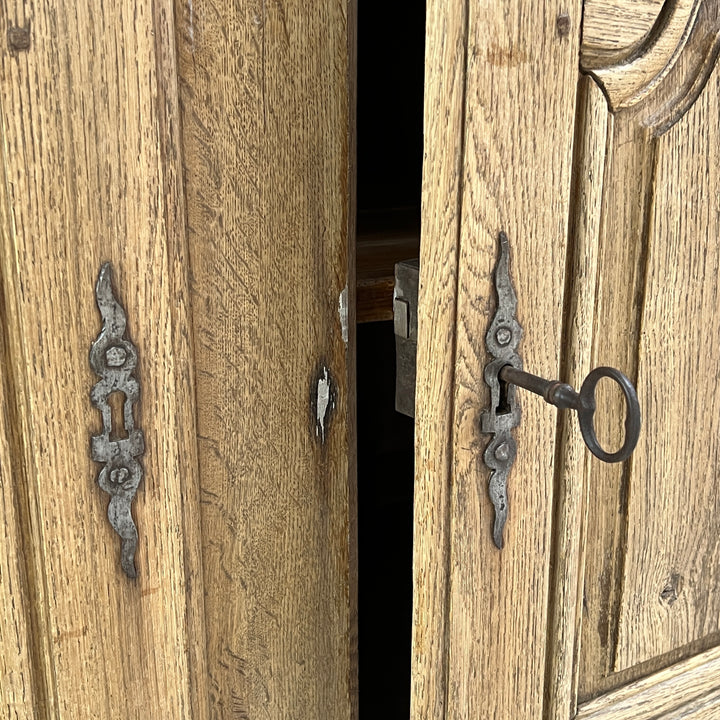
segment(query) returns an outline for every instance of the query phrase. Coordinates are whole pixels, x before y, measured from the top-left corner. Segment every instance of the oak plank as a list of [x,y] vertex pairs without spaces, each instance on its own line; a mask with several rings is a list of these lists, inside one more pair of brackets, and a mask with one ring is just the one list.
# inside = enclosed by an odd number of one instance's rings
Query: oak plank
[[[462,7],[449,10],[429,6],[426,87],[444,87],[449,99],[440,104],[431,89],[426,104],[426,152],[431,168],[445,168],[445,174],[428,174],[423,215],[418,373],[416,481],[415,660],[420,649],[423,675],[415,678],[415,694],[422,698],[413,717],[535,718],[542,714],[548,591],[555,426],[554,413],[523,397],[524,422],[518,436],[521,454],[512,473],[510,518],[503,552],[496,550],[491,539],[492,511],[487,494],[487,475],[480,467],[480,457],[489,438],[479,434],[479,415],[487,400],[482,374],[485,359],[484,336],[495,305],[491,282],[500,229],[510,236],[512,271],[520,300],[520,322],[525,326],[524,359],[534,371],[555,376],[558,372],[568,218],[581,7],[523,2],[517,6],[468,7],[465,115],[459,185],[454,162],[460,140],[446,141],[462,119],[450,89],[461,75]],[[449,217],[448,232],[430,235],[428,218]],[[452,199],[461,201],[460,238],[452,242],[457,214]],[[449,155],[442,165],[432,160],[432,152]],[[456,257],[458,286],[454,291]]]
[[[598,260],[600,270],[596,295],[596,315],[591,364],[615,366],[634,380],[637,374],[637,344],[640,331],[637,305],[644,289],[645,263],[643,236],[651,193],[654,159],[651,133],[626,114],[620,114],[614,118],[611,136],[608,141],[608,161],[604,186]],[[633,457],[624,463],[608,464],[596,460],[591,462],[588,482],[593,491],[587,510],[587,523],[584,530],[585,566],[583,627],[580,654],[579,697],[584,700],[593,695],[601,678],[612,671],[617,643],[618,609],[627,527],[627,488]],[[598,409],[595,416],[595,426],[599,439],[608,447],[619,447],[625,409],[621,398],[611,393],[601,382],[598,386]],[[644,409],[640,390],[641,413]]]
[[708,697],[716,695],[720,680],[720,649],[714,648],[606,694],[581,706],[575,720],[652,720],[656,718],[685,717],[672,714],[677,711],[687,712],[688,708],[697,700],[701,700],[703,704]]
[[[697,322],[703,322],[701,307],[686,327],[670,319],[690,302],[708,303],[702,297],[714,281],[713,269],[704,268],[705,257],[692,252],[691,268],[683,270],[696,290],[691,299],[674,285],[680,259],[664,255],[665,249],[684,244],[687,253],[693,247],[691,238],[676,239],[677,223],[684,223],[685,214],[696,217],[695,203],[718,212],[701,152],[695,170],[686,164],[687,177],[658,177],[660,165],[696,152],[696,146],[714,142],[715,123],[689,125],[696,104],[717,93],[714,68],[720,31],[717,4],[703,3],[680,57],[653,92],[633,108],[616,113],[600,242],[601,273],[598,294],[595,363],[615,365],[636,378],[645,424],[636,454],[622,468],[593,463],[590,480],[595,492],[588,511],[586,573],[579,696],[585,700],[716,644],[718,635],[703,608],[714,597],[697,585],[697,601],[668,612],[668,601],[673,605],[680,574],[667,567],[663,521],[655,525],[655,541],[636,525],[663,515],[670,528],[679,521],[680,506],[702,501],[700,490],[692,489],[684,475],[677,419],[666,399],[655,405],[666,374],[691,365],[696,352],[682,346],[698,333]],[[604,395],[605,407],[596,414],[599,432],[611,443],[618,443],[624,406],[620,398]],[[697,450],[701,469],[713,464],[712,426],[697,427],[704,447]],[[686,559],[697,550],[696,563],[713,556],[714,549],[673,537],[669,547],[685,546]],[[681,369],[674,385],[666,384],[663,392],[682,399],[688,379]],[[674,218],[660,225],[655,218],[667,202]],[[682,504],[673,498],[672,475],[680,477]],[[657,431],[661,425],[673,439],[669,445],[658,442]],[[657,384],[642,365],[648,361],[660,372]],[[660,341],[675,322],[676,336],[668,346]],[[695,242],[705,243],[705,226],[696,228]],[[643,601],[634,595],[638,583],[648,588]],[[669,322],[657,311],[661,295]],[[696,571],[690,583],[694,586],[706,572]],[[631,616],[638,608],[638,599],[644,607],[638,616]],[[650,313],[652,336],[645,328]],[[714,533],[713,519],[705,530]],[[665,615],[675,616],[666,627]],[[638,504],[635,499],[645,497],[647,502]],[[658,495],[651,502],[648,492]]]
[[720,115],[720,73],[716,70],[698,100],[683,119],[657,140],[654,200],[649,218],[647,271],[639,349],[638,386],[643,397],[645,428],[635,455],[629,491],[627,547],[615,669],[620,670],[719,631],[720,601],[715,590],[720,580],[717,569],[720,562],[720,522],[717,511],[720,503],[720,442],[720,396],[717,391],[720,326],[717,309],[720,298],[720,259],[716,239],[720,231],[720,184],[717,119]]
[[468,66],[457,316],[453,431],[452,521],[449,631],[448,718],[537,718],[543,713],[546,655],[555,451],[556,411],[531,394],[520,396],[523,418],[515,436],[519,450],[509,483],[510,508],[503,551],[498,551],[490,538],[494,512],[487,493],[488,474],[480,460],[489,438],[480,433],[480,413],[489,401],[482,371],[486,361],[485,334],[496,304],[492,283],[499,231],[504,229],[511,243],[511,272],[518,298],[518,318],[525,331],[520,351],[526,368],[545,377],[556,377],[560,367],[560,347],[568,229],[581,5],[526,2],[484,8],[469,6]]
[[720,690],[716,690],[707,695],[692,701],[673,711],[665,715],[661,716],[659,720],[715,720],[720,712]]
[[[570,717],[575,714],[584,575],[583,527],[590,494],[588,479],[591,456],[584,443],[573,412],[559,413],[557,472],[554,530],[553,568],[548,629],[546,696],[546,718]],[[598,265],[598,249],[608,136],[612,137],[612,121],[605,97],[593,79],[586,76],[579,81],[578,93],[568,271],[562,345],[563,351],[560,378],[578,389],[590,370]]]
[[253,0],[176,2],[181,86],[183,138],[198,396],[198,420],[208,657],[213,717],[303,719],[356,717],[356,710],[354,341],[355,267],[353,188],[354,49],[355,9],[352,2],[268,3]]
[[455,340],[458,246],[459,241],[463,151],[460,141],[464,131],[466,58],[467,4],[462,0],[431,0],[427,4],[424,117],[424,148],[418,313],[417,386],[415,416],[415,478],[414,501],[412,661],[411,672],[411,719],[439,720],[447,716],[448,606],[449,602],[450,487],[453,470],[453,451],[451,441],[455,363]]
[[[175,62],[173,10],[170,2],[104,3],[60,2],[27,8],[23,2],[5,2],[4,15],[25,40],[2,47],[0,84],[7,192],[3,210],[2,258],[5,310],[22,442],[18,460],[24,466],[33,560],[32,596],[25,601],[39,607],[38,644],[46,643],[38,672],[46,677],[52,718],[206,718],[205,673],[193,371],[178,116],[177,68]],[[119,567],[119,541],[106,518],[108,499],[95,483],[100,466],[90,460],[89,439],[102,426],[88,396],[96,378],[88,365],[88,349],[102,327],[93,292],[101,261],[113,262],[118,295],[127,312],[130,337],[139,349],[138,377],[142,387],[136,420],[145,433],[144,479],[133,507],[140,534],[137,580],[129,580]]]

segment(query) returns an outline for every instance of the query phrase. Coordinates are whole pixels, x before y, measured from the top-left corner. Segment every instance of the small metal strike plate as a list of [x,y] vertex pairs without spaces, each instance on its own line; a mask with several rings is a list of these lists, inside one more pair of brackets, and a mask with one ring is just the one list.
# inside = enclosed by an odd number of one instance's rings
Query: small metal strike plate
[[[105,464],[98,476],[98,484],[110,497],[107,513],[110,524],[121,538],[121,567],[128,577],[135,578],[137,574],[134,560],[139,535],[131,511],[131,504],[143,476],[143,468],[137,460],[145,451],[143,432],[134,425],[134,405],[139,400],[140,386],[134,374],[138,359],[137,349],[126,336],[126,314],[113,293],[111,264],[106,262],[101,268],[95,290],[97,303],[104,324],[99,336],[92,344],[89,358],[92,369],[101,378],[93,387],[90,394],[93,405],[102,413],[103,433],[91,438],[91,453],[93,461]],[[122,426],[114,428],[110,398],[115,393],[122,394]]]
[[398,412],[411,417],[415,416],[416,358],[417,350],[419,258],[398,262],[395,266],[395,283],[393,308],[396,354],[396,386],[395,407]]

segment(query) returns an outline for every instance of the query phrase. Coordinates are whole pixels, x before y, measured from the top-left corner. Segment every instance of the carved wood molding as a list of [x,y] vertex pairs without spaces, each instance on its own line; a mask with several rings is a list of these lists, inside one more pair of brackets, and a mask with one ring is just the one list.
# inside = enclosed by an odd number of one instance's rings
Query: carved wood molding
[[586,703],[580,708],[575,720],[654,720],[658,718],[692,718],[696,712],[698,717],[712,717],[708,715],[701,715],[700,711],[720,708],[720,699],[718,695],[720,664],[720,649],[715,648]]
[[[596,64],[600,56],[590,51],[581,54],[582,69],[590,73],[602,87],[614,112],[633,107],[640,122],[653,130],[654,134],[660,134],[682,117],[699,95],[715,65],[720,47],[720,0],[666,0],[654,24],[641,43],[625,58],[615,64]],[[621,23],[621,16],[616,14],[614,22]],[[629,14],[633,9],[628,5]]]

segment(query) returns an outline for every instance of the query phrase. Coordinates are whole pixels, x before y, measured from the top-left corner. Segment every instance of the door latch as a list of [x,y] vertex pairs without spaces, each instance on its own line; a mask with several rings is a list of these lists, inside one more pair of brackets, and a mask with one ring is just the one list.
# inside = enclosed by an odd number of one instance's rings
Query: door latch
[[[499,236],[499,254],[494,274],[497,307],[484,339],[489,360],[484,369],[484,379],[490,391],[490,406],[480,414],[480,428],[482,432],[493,436],[483,454],[484,465],[491,471],[488,483],[488,493],[495,510],[493,541],[498,548],[503,548],[503,533],[508,515],[508,478],[517,453],[516,442],[512,432],[520,423],[521,411],[517,399],[517,388],[521,387],[542,396],[547,402],[561,409],[571,409],[577,412],[581,434],[587,446],[594,455],[605,462],[621,462],[630,456],[638,441],[641,424],[641,414],[636,391],[629,379],[616,368],[599,367],[590,372],[578,393],[566,383],[544,379],[524,371],[518,350],[523,331],[516,317],[517,299],[510,275],[508,238],[502,231]],[[416,369],[419,264],[416,259],[398,263],[395,268],[394,318],[396,347],[396,410],[414,418]],[[594,429],[595,391],[601,378],[609,378],[619,385],[626,402],[625,434],[622,448],[608,453],[599,443]]]
[[[489,443],[483,456],[486,467],[491,470],[489,482],[489,495],[495,510],[493,537],[496,547],[503,548],[503,532],[508,514],[508,477],[518,450],[511,431],[520,424],[521,413],[516,398],[516,388],[521,387],[540,395],[549,403],[561,409],[572,409],[577,412],[581,433],[587,446],[594,455],[605,462],[621,462],[630,456],[638,441],[641,424],[641,413],[635,388],[627,377],[615,368],[599,367],[591,371],[583,383],[579,393],[566,383],[547,380],[523,371],[522,362],[517,350],[523,332],[516,318],[517,298],[510,278],[509,265],[509,242],[505,233],[501,232],[499,238],[500,250],[494,276],[498,305],[486,335],[486,349],[490,358],[484,369],[485,380],[490,390],[491,404],[481,415],[481,431],[494,436]],[[614,452],[605,451],[599,443],[594,429],[594,414],[596,409],[595,392],[598,383],[605,376],[620,385],[626,404],[625,433],[622,447]]]
[[417,346],[417,321],[419,270],[419,258],[398,262],[395,266],[395,285],[393,299],[393,309],[396,353],[396,386],[395,407],[398,412],[413,417],[415,413],[416,360]]
[[[103,322],[103,328],[90,349],[90,365],[100,379],[93,387],[90,395],[93,405],[101,412],[103,423],[102,433],[91,438],[91,453],[93,461],[105,464],[98,474],[98,484],[110,497],[107,513],[110,524],[121,539],[121,566],[127,577],[136,578],[135,554],[138,541],[138,531],[132,516],[131,505],[143,475],[143,469],[138,459],[145,450],[143,431],[135,427],[133,408],[139,399],[140,386],[135,374],[138,358],[137,350],[126,334],[126,313],[113,293],[111,264],[103,263],[95,288],[96,300]],[[111,399],[114,394],[122,400],[120,417],[113,419]]]

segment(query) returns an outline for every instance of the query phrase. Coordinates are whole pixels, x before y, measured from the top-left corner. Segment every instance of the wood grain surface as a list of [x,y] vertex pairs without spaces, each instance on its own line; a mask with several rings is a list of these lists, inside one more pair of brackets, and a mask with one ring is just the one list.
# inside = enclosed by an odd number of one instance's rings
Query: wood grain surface
[[717,477],[720,470],[720,404],[718,362],[720,351],[720,320],[717,310],[720,299],[720,257],[716,240],[720,231],[720,160],[717,119],[720,115],[720,74],[716,71],[696,103],[684,118],[657,141],[653,205],[648,219],[646,284],[641,317],[642,327],[639,339],[638,385],[644,404],[645,429],[635,455],[629,489],[627,546],[615,670],[620,670],[719,631],[720,599],[715,591],[718,584],[720,557],[720,482]]
[[[651,195],[653,166],[653,145],[649,132],[621,114],[614,121],[608,143],[608,162],[605,177],[598,254],[599,273],[596,294],[595,332],[593,336],[592,365],[608,365],[619,369],[634,381],[637,373],[637,340],[640,331],[637,308],[644,289],[645,269],[642,239]],[[580,697],[586,697],[593,682],[589,679],[605,676],[612,670],[617,639],[618,607],[627,528],[626,519],[628,474],[633,462],[633,457],[625,463],[608,464],[597,461],[591,463],[588,482],[592,492],[589,499],[585,529],[585,569],[583,626],[580,657]],[[622,398],[610,394],[602,382],[598,387],[599,406],[595,416],[595,426],[599,438],[608,447],[619,446],[624,412]]]
[[[695,416],[700,397],[695,375],[714,377],[714,304],[717,268],[712,241],[720,211],[712,155],[715,151],[717,126],[713,121],[718,92],[715,65],[720,28],[717,3],[703,3],[680,58],[652,93],[631,109],[616,114],[603,202],[594,363],[615,365],[636,378],[645,425],[634,457],[622,468],[593,463],[589,483],[595,490],[589,509],[585,543],[587,550],[579,695],[587,699],[718,643],[712,568],[717,551],[711,543],[717,531],[713,512],[714,481],[694,482],[698,472],[711,479],[716,460],[713,414],[696,419],[692,436],[685,433],[685,416]],[[621,399],[605,396],[605,415],[598,411],[599,433],[616,443],[623,410]],[[687,473],[687,460],[696,465],[695,473]]]
[[211,714],[213,718],[340,719],[356,716],[354,340],[355,313],[353,170],[354,3],[286,3],[193,1],[177,3],[184,153],[196,358],[207,640]]
[[[598,80],[606,92],[611,107],[616,110],[634,105],[652,93],[683,55],[683,51],[693,32],[700,9],[705,3],[700,0],[671,0],[663,4],[653,24],[641,38],[618,57],[598,55],[591,50],[580,56],[584,69],[590,71]],[[610,44],[615,38],[624,38],[628,30],[635,28],[638,18],[635,2],[618,2],[610,3],[600,0],[596,9],[603,8],[603,31]],[[583,50],[594,41],[583,31]],[[639,17],[641,26],[646,22],[642,17],[645,3],[641,1]],[[592,21],[593,15],[591,10],[591,23],[587,32],[592,33],[594,29]],[[606,15],[605,11],[610,5],[614,5],[614,10]],[[647,7],[651,14],[655,11]]]
[[[28,582],[28,568],[32,573],[32,562],[28,567],[28,561],[32,556],[28,533],[24,530],[28,515],[22,462],[18,462],[17,432],[14,428],[15,412],[10,365],[7,361],[7,335],[3,332],[0,336],[0,356],[4,359],[2,377],[0,381],[0,514],[0,643],[0,713],[11,720],[32,720],[37,717],[44,718],[47,712],[46,690],[42,677],[38,677],[39,655],[38,637],[32,633],[37,614],[33,617],[33,605],[28,601],[34,594]],[[6,207],[5,182],[0,182],[0,202]],[[0,297],[0,309],[4,305]]]
[[716,690],[708,694],[695,700],[690,701],[679,708],[661,716],[659,720],[715,720],[720,713],[720,690]]
[[[0,54],[3,150],[2,257],[4,302],[8,344],[2,363],[11,365],[19,435],[16,462],[23,463],[27,482],[17,485],[26,495],[30,561],[27,594],[13,601],[39,608],[29,629],[44,645],[37,671],[46,689],[46,718],[204,718],[207,707],[195,417],[180,138],[172,4],[165,2],[58,2],[50,4],[5,3],[1,14],[11,29]],[[128,580],[119,566],[119,540],[106,518],[108,498],[96,485],[100,466],[90,460],[89,440],[101,427],[100,415],[90,403],[89,392],[97,379],[89,368],[88,351],[102,325],[93,290],[103,260],[113,263],[118,297],[127,311],[129,335],[139,350],[138,378],[142,389],[136,420],[145,435],[144,479],[133,507],[140,534],[137,581]]]
[[583,20],[581,54],[581,62],[584,68],[589,69],[596,66],[605,66],[618,63],[626,59],[643,44],[658,22],[665,0],[585,0],[583,7]]
[[[415,693],[424,703],[416,702],[414,717],[453,718],[536,718],[542,713],[553,487],[555,414],[538,399],[522,397],[524,421],[517,435],[520,451],[510,481],[510,517],[502,553],[493,546],[491,532],[493,512],[487,494],[487,476],[480,459],[489,438],[479,434],[479,415],[488,400],[481,371],[485,363],[484,336],[496,302],[491,283],[500,230],[507,231],[511,248],[511,270],[519,298],[519,320],[526,330],[522,353],[527,367],[541,374],[557,376],[563,299],[581,7],[525,2],[513,5],[468,8],[466,90],[460,179],[453,175],[459,137],[448,145],[446,132],[457,133],[462,117],[451,89],[462,76],[462,8],[428,7],[428,88],[443,86],[448,98],[440,103],[432,89],[426,96],[426,152],[434,172],[426,175],[425,190],[421,252],[420,330],[418,364],[417,441],[415,587]],[[457,194],[461,200],[460,238],[452,240],[457,226]],[[433,234],[438,218],[448,218],[441,233]],[[432,160],[432,153],[446,153],[445,163]],[[458,263],[456,291],[454,257]]]
[[444,720],[447,716],[448,611],[449,607],[450,496],[453,470],[452,421],[455,363],[455,336],[458,247],[460,225],[465,97],[467,5],[463,0],[431,0],[427,6],[424,118],[424,149],[418,314],[418,331],[415,430],[415,479],[414,502],[412,661],[411,676],[411,719]]
[[715,648],[611,692],[581,706],[577,715],[577,720],[649,720],[677,718],[697,719],[714,716],[706,713],[710,707],[717,713],[718,709],[718,687],[720,683],[720,649]]
[[452,522],[449,627],[448,718],[538,718],[542,712],[546,653],[555,449],[556,411],[534,395],[520,394],[523,420],[516,433],[518,455],[509,480],[509,515],[503,551],[498,551],[490,536],[494,512],[487,493],[488,474],[480,460],[489,438],[479,432],[479,415],[489,401],[482,370],[486,361],[485,334],[496,303],[491,274],[497,257],[498,232],[504,229],[510,240],[512,276],[518,298],[518,318],[525,331],[521,351],[525,367],[541,376],[556,377],[559,372],[577,73],[581,5],[523,2],[516,6],[470,7],[461,233],[460,237],[453,426]]
[[[590,490],[587,481],[592,458],[583,441],[574,413],[562,412],[558,415],[558,453],[556,459],[556,490],[550,608],[548,628],[545,716],[549,718],[572,717],[575,712],[584,576],[583,528]],[[585,76],[579,82],[573,168],[573,181],[562,348],[563,354],[559,378],[578,389],[590,370],[598,267],[598,248],[608,135],[612,136],[612,120],[605,97],[593,79]]]

